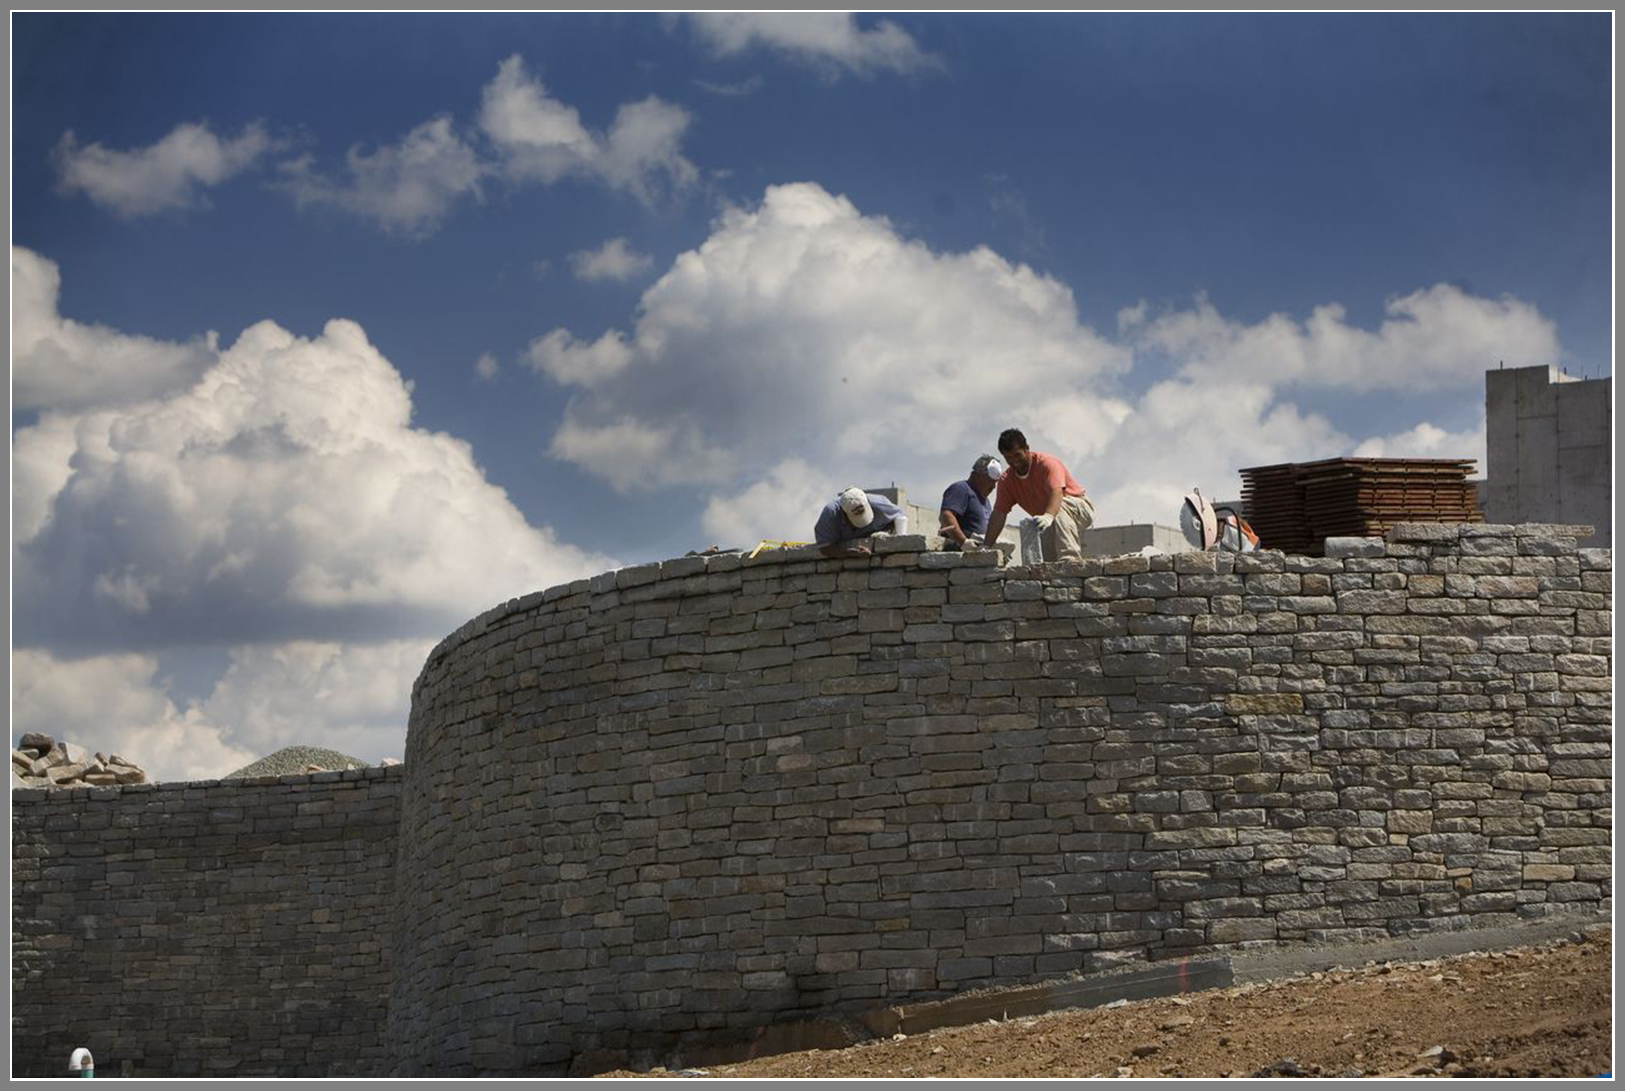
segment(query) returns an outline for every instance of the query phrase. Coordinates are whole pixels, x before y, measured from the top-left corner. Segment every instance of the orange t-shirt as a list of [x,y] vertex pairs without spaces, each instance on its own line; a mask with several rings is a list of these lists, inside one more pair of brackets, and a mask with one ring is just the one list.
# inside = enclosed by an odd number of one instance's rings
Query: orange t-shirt
[[1062,462],[1054,456],[1031,450],[1031,464],[1026,478],[1019,477],[1013,469],[1007,469],[998,481],[994,507],[998,513],[1007,514],[1017,503],[1032,516],[1046,512],[1053,489],[1059,486],[1067,496],[1083,496],[1086,492],[1076,481]]

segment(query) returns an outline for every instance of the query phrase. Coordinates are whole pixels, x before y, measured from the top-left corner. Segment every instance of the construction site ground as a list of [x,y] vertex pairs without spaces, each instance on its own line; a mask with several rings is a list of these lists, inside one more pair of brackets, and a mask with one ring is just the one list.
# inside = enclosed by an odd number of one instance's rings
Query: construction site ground
[[1235,986],[1020,1018],[996,1019],[834,1049],[789,1053],[726,1065],[603,1074],[614,1077],[812,1078],[1339,1077],[1593,1077],[1612,1072],[1612,930],[1605,923],[1547,923],[1539,927],[1419,938],[1375,947],[1244,953],[1233,959]]

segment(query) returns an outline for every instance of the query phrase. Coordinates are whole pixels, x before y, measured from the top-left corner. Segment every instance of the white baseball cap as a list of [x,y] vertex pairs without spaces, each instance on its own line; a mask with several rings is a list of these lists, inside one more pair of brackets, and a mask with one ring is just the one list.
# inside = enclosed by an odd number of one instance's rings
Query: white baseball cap
[[849,521],[856,527],[861,528],[868,525],[874,518],[873,510],[864,491],[857,487],[850,487],[842,492],[839,497],[839,505]]

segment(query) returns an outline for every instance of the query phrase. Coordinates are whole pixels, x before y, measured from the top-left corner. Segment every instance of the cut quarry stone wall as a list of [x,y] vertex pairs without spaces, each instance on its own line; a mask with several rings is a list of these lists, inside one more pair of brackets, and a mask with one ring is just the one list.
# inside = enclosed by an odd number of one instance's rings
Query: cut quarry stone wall
[[1325,556],[1179,554],[996,569],[990,555],[927,552],[925,538],[885,539],[865,561],[821,561],[810,550],[688,558],[623,570],[513,601],[472,621],[433,651],[414,690],[402,803],[389,1017],[390,1051],[397,1075],[528,1074],[593,1067],[593,1058],[738,1036],[763,1023],[1266,941],[1325,943],[1611,909],[1611,553],[1577,549],[1578,526],[1406,525],[1382,539],[1331,539]]
[[378,1075],[389,1070],[385,1034],[398,799],[405,771],[398,767],[241,780],[12,791],[12,1076],[63,1076],[72,1049],[89,1047],[101,1076],[295,1076]]

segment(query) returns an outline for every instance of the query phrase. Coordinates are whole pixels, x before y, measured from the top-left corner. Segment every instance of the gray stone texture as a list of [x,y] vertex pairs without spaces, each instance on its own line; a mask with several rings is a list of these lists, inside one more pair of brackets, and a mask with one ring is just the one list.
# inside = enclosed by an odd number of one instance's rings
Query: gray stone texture
[[1312,946],[1347,936],[1409,936],[1611,910],[1611,552],[1579,548],[1571,525],[1406,525],[1316,558],[1263,554],[1130,556],[1001,569],[994,554],[937,553],[923,536],[890,539],[872,558],[830,562],[809,549],[685,558],[575,582],[505,603],[471,620],[432,652],[414,688],[405,766],[188,784],[13,790],[13,1074],[59,1076],[67,1043],[89,1045],[105,1072],[160,1076],[443,1076],[560,1074],[604,1058],[664,1060],[671,1048],[741,1037],[762,1024],[1258,943]]
[[12,791],[12,1076],[60,1077],[72,1047],[89,1047],[103,1076],[208,1077],[377,1075],[389,1070],[385,1034],[398,808],[404,767],[236,780]]
[[580,585],[521,600],[477,618],[433,651],[414,690],[402,808],[389,1030],[395,1075],[515,1075],[565,1071],[573,1058],[727,1039],[758,1024],[1257,942],[1316,944],[1330,936],[1448,930],[1610,908],[1611,553],[1577,549],[1575,527],[1407,524],[1382,539],[1349,539],[1325,558],[1188,554],[1105,558],[1001,569],[982,557],[931,552],[924,537],[894,538],[871,559],[835,562],[792,550]]

